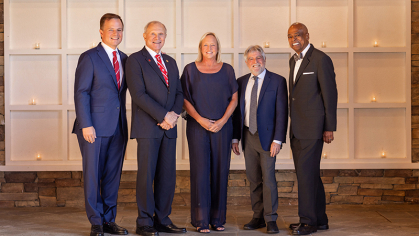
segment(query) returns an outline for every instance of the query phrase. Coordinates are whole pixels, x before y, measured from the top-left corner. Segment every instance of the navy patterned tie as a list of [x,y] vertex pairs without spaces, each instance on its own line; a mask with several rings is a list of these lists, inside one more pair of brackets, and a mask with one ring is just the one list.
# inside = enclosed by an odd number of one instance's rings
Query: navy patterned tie
[[254,84],[252,88],[251,95],[249,118],[249,130],[251,134],[255,134],[257,131],[257,108],[258,104],[257,101],[258,81],[258,77],[256,76],[254,76],[251,78],[255,80]]

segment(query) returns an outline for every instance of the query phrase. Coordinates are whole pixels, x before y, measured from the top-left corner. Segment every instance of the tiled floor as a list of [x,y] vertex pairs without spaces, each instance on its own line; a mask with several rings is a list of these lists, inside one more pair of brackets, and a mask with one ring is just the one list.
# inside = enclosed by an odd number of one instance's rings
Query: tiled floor
[[[319,231],[312,235],[325,236],[376,236],[392,236],[419,235],[419,205],[382,205],[374,206],[352,205],[329,205],[327,209],[329,220],[330,229],[326,231]],[[0,235],[30,235],[34,236],[43,235],[52,235],[56,236],[65,235],[89,235],[90,229],[90,225],[83,209],[71,208],[4,208],[0,210]],[[265,229],[253,231],[242,230],[242,226],[250,220],[252,215],[250,206],[246,207],[229,207],[227,217],[226,231],[222,232],[218,232],[212,231],[210,235],[214,235],[221,234],[222,236],[237,235],[265,235]],[[279,216],[277,222],[281,232],[276,235],[290,235],[291,231],[287,228],[289,223],[298,222],[297,211],[297,207],[293,206],[280,206],[278,210]],[[190,224],[190,217],[189,208],[185,207],[175,207],[172,212],[171,218],[177,226],[187,227],[188,233],[182,235],[203,235],[196,232]],[[118,224],[128,229],[131,235],[135,235],[135,223],[137,212],[136,208],[118,208],[118,215],[116,220]],[[162,233],[159,235],[170,235]]]

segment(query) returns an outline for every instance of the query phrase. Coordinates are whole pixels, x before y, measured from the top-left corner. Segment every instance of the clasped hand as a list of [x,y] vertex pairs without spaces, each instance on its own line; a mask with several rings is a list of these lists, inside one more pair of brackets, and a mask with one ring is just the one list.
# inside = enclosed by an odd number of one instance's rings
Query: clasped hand
[[216,121],[204,118],[201,118],[198,122],[202,127],[209,131],[216,133],[222,129],[225,123],[222,119],[220,119]]
[[167,130],[168,130],[175,127],[177,125],[177,121],[180,115],[177,114],[173,111],[171,111],[167,113],[163,121],[164,122],[162,122],[158,124],[162,129]]

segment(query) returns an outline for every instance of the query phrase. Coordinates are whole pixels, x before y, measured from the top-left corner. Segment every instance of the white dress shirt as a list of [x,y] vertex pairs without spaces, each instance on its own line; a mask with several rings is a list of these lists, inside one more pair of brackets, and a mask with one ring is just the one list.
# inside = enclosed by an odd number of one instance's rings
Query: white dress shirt
[[165,67],[166,71],[167,71],[167,66],[166,68],[164,60],[161,54],[161,50],[159,53],[157,53],[145,45],[146,50],[148,51],[155,62],[157,65],[157,62],[156,55],[159,54],[161,58],[163,66]]
[[294,69],[293,80],[295,84],[295,82],[296,76],[303,60],[306,54],[310,47],[310,44],[308,44],[308,46],[301,52],[302,54],[302,58],[300,60],[296,61]]
[[[245,90],[245,102],[244,121],[244,126],[249,127],[249,123],[250,105],[251,95],[252,89],[255,83],[255,80],[251,78],[255,75],[251,74]],[[261,88],[263,84],[265,75],[266,75],[266,69],[263,69],[265,70],[256,77],[258,77],[257,82],[258,82],[257,99],[258,99],[260,94]],[[233,139],[232,142],[234,143],[238,143],[238,139]],[[274,140],[275,143],[282,144],[282,142],[280,141]],[[257,105],[259,101],[260,100],[257,100]]]
[[119,50],[116,48],[115,50],[110,47],[104,43],[102,41],[101,44],[108,56],[111,62],[111,63],[113,67],[113,51],[116,51],[117,58],[119,65],[119,69],[120,77],[119,86],[121,87],[122,80],[124,73],[122,67],[121,59],[120,57]]

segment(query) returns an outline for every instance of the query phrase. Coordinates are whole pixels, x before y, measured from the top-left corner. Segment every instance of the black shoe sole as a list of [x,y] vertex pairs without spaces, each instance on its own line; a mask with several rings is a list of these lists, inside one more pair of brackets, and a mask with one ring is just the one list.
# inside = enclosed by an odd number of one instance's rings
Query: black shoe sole
[[124,233],[126,232],[118,232],[104,231],[104,233],[106,233],[114,235],[128,235],[128,232]]
[[145,233],[142,231],[140,231],[136,230],[136,234],[146,236],[157,236],[160,234],[158,232],[154,233]]
[[319,225],[318,227],[317,225],[317,230],[328,230],[329,229],[329,225]]
[[[329,229],[329,225],[319,225],[318,227],[317,225],[317,230],[328,230]],[[294,229],[298,227],[299,226],[294,226],[296,227],[289,227],[289,229],[293,230]]]
[[313,233],[317,232],[317,230],[312,230],[314,231],[302,233],[298,233],[293,231],[292,234],[293,235],[309,235]]
[[253,228],[253,227],[244,226],[243,229],[248,230],[256,230],[257,229],[266,227],[266,223],[262,224],[261,224],[258,226]]

